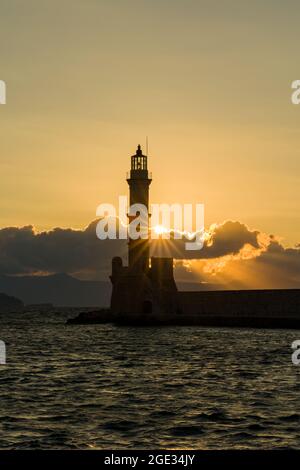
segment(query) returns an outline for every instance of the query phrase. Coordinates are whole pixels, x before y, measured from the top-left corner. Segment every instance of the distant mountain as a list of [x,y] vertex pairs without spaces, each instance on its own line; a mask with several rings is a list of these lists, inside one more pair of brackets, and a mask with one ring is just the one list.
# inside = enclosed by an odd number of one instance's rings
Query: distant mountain
[[51,303],[57,306],[84,307],[104,307],[109,305],[110,299],[111,287],[109,282],[93,281],[82,281],[63,273],[45,276],[0,276],[0,292],[20,298],[26,304],[38,304]]
[[24,307],[23,302],[15,297],[7,295],[3,293],[0,293],[0,313],[9,313],[22,312]]

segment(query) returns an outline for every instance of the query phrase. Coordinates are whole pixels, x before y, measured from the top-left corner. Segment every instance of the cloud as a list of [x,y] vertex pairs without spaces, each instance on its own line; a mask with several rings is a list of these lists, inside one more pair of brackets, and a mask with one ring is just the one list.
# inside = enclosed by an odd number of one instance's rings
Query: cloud
[[[167,254],[177,258],[175,269],[176,279],[181,282],[197,283],[204,288],[277,288],[300,287],[300,246],[286,248],[274,237],[266,235],[256,230],[250,230],[246,225],[236,221],[227,221],[222,224],[211,226],[206,235],[206,239],[202,250],[189,252],[184,249],[185,240],[164,240],[168,249]],[[4,228],[0,230],[0,274],[16,275],[64,272],[85,279],[96,279],[107,280],[110,270],[112,257],[121,256],[126,263],[127,240],[112,240],[100,241],[96,236],[96,228],[97,220],[83,230],[55,228],[53,230],[37,233],[32,226]]]
[[126,253],[126,240],[114,240],[100,241],[96,236],[96,227],[97,221],[93,221],[85,230],[79,230],[56,228],[47,232],[36,233],[32,225],[20,228],[12,227],[0,229],[0,273],[13,275],[64,272],[82,277],[100,278],[106,277],[110,269],[111,258],[116,255],[124,257]]
[[293,248],[286,248],[280,244],[280,242],[272,237],[269,237],[269,244],[265,247],[252,253],[252,256],[244,256],[242,249],[238,255],[226,255],[222,257],[211,259],[193,260],[181,261],[175,268],[175,275],[178,281],[182,283],[199,283],[203,289],[259,289],[300,288],[300,249],[299,245]]
[[258,239],[261,232],[249,230],[247,226],[237,221],[226,221],[222,224],[218,225],[214,224],[210,228],[205,234],[204,247],[200,250],[186,250],[185,245],[187,239],[176,239],[152,240],[152,251],[155,256],[171,256],[178,259],[201,259],[221,257],[230,254],[237,254],[245,245],[249,245],[254,249],[260,249],[260,245]]

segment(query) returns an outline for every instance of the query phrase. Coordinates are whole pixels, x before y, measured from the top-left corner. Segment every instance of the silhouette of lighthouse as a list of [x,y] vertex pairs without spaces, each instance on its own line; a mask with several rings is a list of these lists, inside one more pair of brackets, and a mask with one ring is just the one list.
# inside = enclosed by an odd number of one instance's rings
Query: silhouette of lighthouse
[[[110,277],[112,283],[111,312],[126,321],[141,321],[145,314],[152,315],[158,315],[174,313],[178,311],[177,289],[173,274],[173,258],[151,257],[151,266],[149,265],[150,257],[149,224],[149,189],[152,179],[147,167],[147,156],[143,155],[140,145],[138,145],[136,152],[131,158],[131,168],[127,176],[130,195],[130,207],[133,213],[128,214],[130,224],[137,217],[139,218],[137,222],[142,233],[147,234],[145,238],[140,237],[136,239],[128,235],[128,266],[124,266],[121,257],[113,257],[112,262],[112,273]],[[147,211],[145,219],[133,208],[134,204],[142,204]]]
[[[136,151],[136,154],[131,156],[131,169],[127,179],[129,187],[130,198],[129,196],[130,207],[132,207],[136,204],[143,204],[147,210],[147,216],[145,221],[146,227],[140,227],[140,230],[148,231],[148,238],[146,239],[141,238],[134,240],[136,239],[129,238],[128,245],[128,263],[131,271],[137,273],[147,273],[149,266],[149,187],[152,180],[147,167],[147,156],[143,155],[139,144]],[[135,216],[129,216],[129,224],[138,214]]]

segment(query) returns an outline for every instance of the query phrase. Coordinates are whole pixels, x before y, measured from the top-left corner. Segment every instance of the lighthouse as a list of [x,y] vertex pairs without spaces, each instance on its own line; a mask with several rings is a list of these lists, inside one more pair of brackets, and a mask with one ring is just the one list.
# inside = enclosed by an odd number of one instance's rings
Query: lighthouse
[[[129,195],[130,207],[132,207],[136,204],[143,204],[147,211],[146,221],[144,220],[145,227],[140,227],[141,231],[148,233],[148,238],[143,238],[133,239],[129,237],[128,244],[128,261],[129,269],[134,273],[147,273],[149,269],[149,187],[152,180],[151,175],[148,171],[147,162],[147,156],[143,155],[140,144],[138,146],[135,154],[131,156],[131,168],[127,180],[129,187]],[[128,215],[130,224],[137,215],[132,216]]]
[[142,153],[141,145],[138,145],[136,152],[131,158],[131,168],[127,175],[127,182],[129,186],[129,194],[130,208],[134,208],[134,204],[142,204],[146,211],[146,217],[140,217],[138,212],[129,210],[128,216],[129,224],[137,217],[139,218],[137,222],[140,230],[147,237],[131,237],[129,231],[128,242],[128,266],[124,266],[121,257],[113,257],[112,262],[112,270],[110,278],[112,285],[112,290],[110,310],[115,315],[125,321],[143,321],[145,315],[159,317],[165,314],[175,314],[178,310],[177,289],[173,274],[173,258],[150,257],[149,214],[149,188],[152,181],[152,177],[148,170],[148,157]]

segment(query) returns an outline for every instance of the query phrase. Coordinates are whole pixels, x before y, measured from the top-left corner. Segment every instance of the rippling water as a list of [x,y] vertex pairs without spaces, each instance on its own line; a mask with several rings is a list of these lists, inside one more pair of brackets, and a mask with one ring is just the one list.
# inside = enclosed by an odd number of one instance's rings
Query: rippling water
[[299,390],[300,368],[291,364],[291,341],[300,338],[300,331],[201,328],[197,327],[131,328],[108,325],[80,326],[65,326],[65,314],[27,314],[20,316],[0,317],[0,338],[7,343],[7,366],[0,366],[1,398],[0,423],[0,448],[47,449],[129,448],[226,449],[241,449],[300,448],[300,401]]

